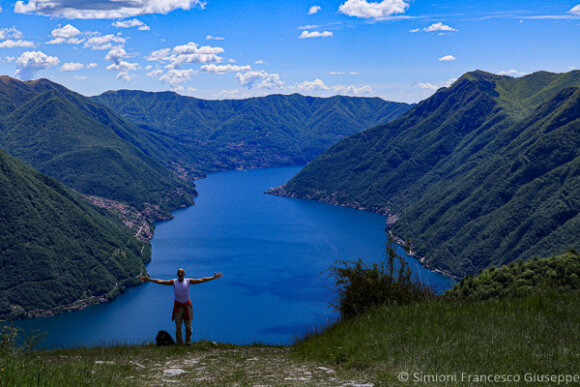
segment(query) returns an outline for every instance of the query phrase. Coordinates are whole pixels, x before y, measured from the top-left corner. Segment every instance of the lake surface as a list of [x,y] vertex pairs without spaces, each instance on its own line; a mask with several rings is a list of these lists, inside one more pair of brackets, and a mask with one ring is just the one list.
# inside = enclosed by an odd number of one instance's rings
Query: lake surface
[[[183,267],[188,278],[211,276],[215,272],[223,272],[223,278],[192,286],[191,293],[194,308],[193,341],[204,339],[239,344],[259,342],[271,344],[290,344],[292,340],[317,327],[324,326],[335,321],[338,315],[331,305],[335,298],[333,281],[325,271],[339,259],[364,259],[370,262],[380,261],[384,252],[385,232],[385,218],[380,215],[311,201],[264,195],[266,189],[286,183],[301,167],[284,167],[267,169],[209,174],[208,178],[197,182],[198,196],[195,206],[174,212],[175,219],[157,224],[152,244],[152,262],[146,267],[152,278],[175,279],[177,268]],[[139,287],[130,289],[112,302],[53,317],[16,322],[25,329],[37,329],[48,332],[46,347],[90,346],[152,342],[158,330],[168,330],[173,336],[175,328],[171,320],[171,310],[173,303],[173,287],[147,283]],[[422,280],[441,290],[451,287],[451,279],[424,269],[414,258],[409,258],[413,270]]]

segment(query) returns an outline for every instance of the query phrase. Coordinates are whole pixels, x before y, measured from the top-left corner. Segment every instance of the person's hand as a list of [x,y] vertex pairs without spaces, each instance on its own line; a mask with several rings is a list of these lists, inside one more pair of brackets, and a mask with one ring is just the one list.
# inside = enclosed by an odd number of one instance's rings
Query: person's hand
[[139,278],[144,282],[149,280],[149,277],[141,275]]
[[221,272],[219,273],[214,273],[214,274],[213,278],[216,279],[221,278],[223,275]]

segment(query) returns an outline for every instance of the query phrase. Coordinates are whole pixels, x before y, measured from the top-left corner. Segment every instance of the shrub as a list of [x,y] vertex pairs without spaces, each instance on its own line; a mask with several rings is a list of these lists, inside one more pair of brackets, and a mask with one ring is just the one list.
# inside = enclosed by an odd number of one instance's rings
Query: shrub
[[339,260],[336,265],[330,268],[331,275],[335,277],[338,292],[337,307],[343,319],[353,317],[374,306],[386,304],[396,305],[409,303],[414,301],[433,297],[434,293],[429,287],[413,279],[411,270],[405,258],[397,254],[393,238],[389,235],[385,247],[384,259],[379,263],[367,264],[360,258],[355,261]]

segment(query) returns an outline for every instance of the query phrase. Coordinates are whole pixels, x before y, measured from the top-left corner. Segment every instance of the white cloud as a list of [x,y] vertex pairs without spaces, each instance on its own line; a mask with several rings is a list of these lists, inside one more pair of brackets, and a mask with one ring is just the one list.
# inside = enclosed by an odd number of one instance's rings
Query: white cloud
[[346,86],[340,85],[336,85],[332,87],[337,94],[356,95],[366,95],[371,94],[375,91],[374,90],[370,85],[366,85],[358,87],[353,85]]
[[137,19],[131,19],[129,20],[117,21],[112,24],[114,27],[121,28],[130,28],[137,27],[138,30],[145,31],[150,30],[150,27],[143,22]]
[[53,39],[47,42],[47,44],[60,44],[65,43],[74,44],[78,44],[83,43],[84,39],[77,36],[81,35],[81,31],[76,28],[70,24],[68,24],[63,27],[59,27],[51,31],[51,35]]
[[15,75],[24,80],[32,79],[36,72],[54,66],[58,65],[60,61],[58,57],[49,56],[40,51],[26,51],[16,60],[17,68]]
[[321,6],[317,5],[316,5],[309,7],[308,15],[313,15],[317,13],[321,10]]
[[505,75],[515,77],[519,77],[524,76],[529,74],[530,73],[522,72],[512,69],[508,70],[506,70],[498,72],[497,74],[500,75]]
[[160,69],[156,69],[151,71],[146,74],[147,76],[156,78],[163,74],[164,72],[164,71]]
[[254,64],[263,64],[267,63],[262,59],[261,59],[254,61]]
[[342,75],[346,74],[344,72],[332,71],[328,74],[333,75]]
[[409,32],[414,33],[419,32],[420,30],[420,28],[417,28],[409,30]]
[[279,74],[272,73],[268,73],[262,70],[258,71],[254,70],[243,73],[236,73],[236,79],[239,84],[248,88],[249,89],[255,87],[258,89],[269,89],[282,87],[281,86],[285,83],[279,80]]
[[404,0],[384,0],[380,2],[369,2],[365,0],[348,0],[339,7],[338,11],[346,15],[361,18],[385,19],[394,14],[401,14],[405,12],[409,6],[408,2]]
[[440,87],[434,84],[430,83],[424,83],[420,82],[417,84],[419,88],[431,90],[436,90],[440,88]]
[[320,37],[324,38],[333,36],[333,33],[330,31],[322,31],[324,32],[315,31],[309,32],[311,31],[304,30],[298,38],[302,39],[309,38],[315,38]]
[[86,68],[89,69],[95,68],[99,65],[96,63],[90,63],[86,65]]
[[30,41],[20,40],[13,40],[9,39],[2,42],[0,42],[0,48],[8,48],[21,47],[30,48],[34,47],[34,43]]
[[217,36],[214,36],[210,34],[205,37],[206,40],[225,40],[225,38]]
[[188,42],[187,44],[173,47],[173,49],[167,48],[162,49],[151,52],[147,59],[149,61],[167,62],[167,68],[172,69],[180,68],[182,64],[189,63],[219,63],[224,59],[216,54],[224,52],[224,48],[213,46],[200,46],[193,42]]
[[133,71],[140,69],[138,63],[131,63],[121,60],[117,63],[113,63],[105,68],[110,71],[117,71],[117,77],[115,78],[126,81],[130,81],[135,77],[129,73]]
[[112,49],[106,54],[105,59],[106,60],[114,62],[115,64],[119,64],[123,58],[125,58],[127,55],[126,51],[122,48],[122,47],[118,46]]
[[303,26],[298,26],[297,28],[300,30],[307,30],[316,29],[322,26],[320,25],[305,25]]
[[67,62],[69,63],[65,63],[61,66],[60,71],[67,72],[79,71],[85,67],[84,64],[80,63],[72,62]]
[[86,48],[90,47],[93,50],[108,50],[112,48],[116,44],[123,44],[126,42],[126,38],[122,37],[120,33],[115,35],[113,34],[101,35],[99,34],[90,38],[85,42],[83,47]]
[[443,24],[442,22],[438,22],[431,25],[422,29],[426,32],[443,31],[458,31],[458,30],[448,25]]
[[170,69],[166,74],[162,75],[159,79],[161,81],[170,84],[173,88],[178,89],[182,89],[181,84],[191,79],[191,76],[196,73],[194,70],[190,69],[179,70],[175,69]]
[[22,38],[23,36],[22,32],[13,27],[9,28],[1,28],[0,31],[0,40],[9,39],[14,39],[18,40]]
[[11,56],[7,56],[3,58],[1,56],[0,59],[0,63],[8,63],[13,62],[16,58]]
[[28,3],[24,1],[16,1],[14,8],[14,13],[33,13],[53,17],[59,17],[71,19],[108,19],[123,18],[148,14],[166,14],[177,9],[189,10],[193,7],[197,6],[203,10],[205,2],[198,0],[100,0],[96,1],[78,0],[28,0]]
[[329,90],[329,86],[328,88],[321,79],[318,78],[313,81],[305,81],[300,83],[296,83],[295,85],[291,87],[291,89],[303,92],[322,91],[324,91]]
[[439,58],[438,60],[441,61],[455,61],[456,59],[457,58],[452,55],[446,55],[444,56]]
[[580,16],[580,4],[577,5],[571,8],[568,12],[569,13],[573,15],[577,15]]
[[74,75],[73,78],[77,80],[86,80],[87,78],[87,76]]
[[222,74],[232,72],[251,71],[251,66],[247,65],[242,66],[236,65],[220,65],[210,64],[201,66],[201,70],[205,72],[217,74]]

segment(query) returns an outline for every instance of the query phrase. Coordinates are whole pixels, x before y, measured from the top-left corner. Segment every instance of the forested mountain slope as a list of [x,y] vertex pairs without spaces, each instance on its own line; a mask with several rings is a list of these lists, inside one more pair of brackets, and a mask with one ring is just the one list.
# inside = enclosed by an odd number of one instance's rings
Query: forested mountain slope
[[173,140],[144,130],[130,123],[103,106],[48,80],[22,82],[3,75],[0,79],[0,148],[12,155],[21,159],[34,168],[85,194],[94,195],[128,203],[140,209],[148,204],[160,207],[163,213],[179,206],[192,203],[192,197],[195,193],[193,185],[176,178],[175,174],[168,167],[179,161],[179,155],[175,154],[177,147]]
[[196,166],[205,171],[214,171],[238,168],[256,168],[304,163],[313,159],[329,147],[343,138],[372,126],[387,122],[403,114],[410,106],[404,103],[387,102],[379,98],[367,98],[336,96],[329,98],[306,97],[298,94],[286,95],[272,95],[265,97],[236,100],[205,100],[182,96],[172,92],[150,92],[121,90],[107,92],[93,98],[141,127],[170,136],[193,150],[204,149],[207,155],[198,159]]
[[307,166],[287,184],[275,190],[277,194],[321,200],[389,214],[394,233],[412,241],[417,254],[424,257],[425,263],[461,276],[478,271],[492,264],[500,265],[519,259],[563,253],[568,247],[580,247],[580,70],[559,74],[539,72],[518,79],[476,71],[464,75],[448,88],[443,88],[396,120],[354,135],[338,143]]
[[144,265],[150,256],[149,245],[138,240],[113,216],[104,210],[98,210],[81,197],[53,179],[33,170],[20,161],[0,151],[0,248],[0,319],[20,318],[55,313],[87,304],[100,302],[118,295],[125,287],[141,282],[136,278],[145,269]]

